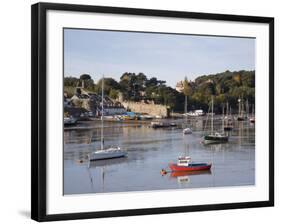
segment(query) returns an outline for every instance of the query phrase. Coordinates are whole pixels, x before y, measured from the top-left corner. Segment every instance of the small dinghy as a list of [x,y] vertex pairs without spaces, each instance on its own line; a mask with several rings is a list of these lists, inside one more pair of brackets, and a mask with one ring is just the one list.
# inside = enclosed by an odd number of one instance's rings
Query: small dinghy
[[255,117],[252,117],[249,119],[251,123],[255,123]]
[[191,157],[187,156],[183,156],[185,157],[179,157],[177,163],[173,163],[169,164],[171,171],[177,171],[175,172],[182,171],[195,171],[210,170],[212,165],[211,163],[201,163],[193,162],[191,161]]
[[192,134],[192,130],[190,128],[187,128],[183,129],[183,134]]
[[71,116],[69,117],[64,117],[64,126],[67,126],[76,125],[77,121],[77,119],[76,119]]

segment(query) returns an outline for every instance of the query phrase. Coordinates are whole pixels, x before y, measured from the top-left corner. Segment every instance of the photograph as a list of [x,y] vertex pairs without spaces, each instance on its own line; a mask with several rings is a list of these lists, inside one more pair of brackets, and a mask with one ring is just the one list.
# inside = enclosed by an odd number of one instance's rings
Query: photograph
[[63,92],[57,97],[63,100],[63,142],[63,152],[63,195],[93,194],[180,190],[191,191],[196,188],[222,188],[252,186],[256,185],[255,111],[256,38],[243,36],[202,35],[194,33],[171,33],[63,27]]

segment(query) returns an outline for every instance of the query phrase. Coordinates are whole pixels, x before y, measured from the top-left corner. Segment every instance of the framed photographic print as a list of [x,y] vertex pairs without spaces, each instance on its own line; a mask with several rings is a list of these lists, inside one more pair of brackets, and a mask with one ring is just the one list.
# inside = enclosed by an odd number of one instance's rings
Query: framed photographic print
[[39,3],[32,6],[32,220],[45,221],[183,212],[270,206],[274,206],[274,18],[143,9],[45,3]]

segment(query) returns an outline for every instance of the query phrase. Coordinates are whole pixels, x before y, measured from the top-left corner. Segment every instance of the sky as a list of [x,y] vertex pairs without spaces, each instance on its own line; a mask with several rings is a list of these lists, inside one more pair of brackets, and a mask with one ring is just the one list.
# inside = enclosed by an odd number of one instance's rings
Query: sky
[[149,78],[154,77],[161,80],[165,80],[168,86],[174,87],[178,81],[183,80],[185,76],[190,80],[194,80],[197,76],[204,75],[213,74],[226,71],[251,70],[255,70],[255,39],[249,38],[227,37],[206,36],[175,34],[164,34],[133,32],[103,31],[98,30],[64,29],[64,76],[68,76],[79,77],[82,73],[90,74],[96,83],[104,74],[104,77],[111,77],[118,81],[124,72],[143,73]]

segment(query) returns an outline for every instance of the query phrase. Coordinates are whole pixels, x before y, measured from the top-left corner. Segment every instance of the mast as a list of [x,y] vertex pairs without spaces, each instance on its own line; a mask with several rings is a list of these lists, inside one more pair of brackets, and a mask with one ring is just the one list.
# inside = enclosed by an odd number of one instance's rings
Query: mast
[[185,103],[184,108],[185,120],[185,124],[187,127],[187,97],[185,94]]
[[103,131],[104,127],[103,121],[104,111],[104,103],[103,105],[104,97],[104,76],[103,74],[102,81],[102,104],[101,119],[101,150],[105,149],[104,148],[104,135]]
[[224,133],[224,124],[225,120],[224,113],[224,106],[225,106],[223,102],[222,118],[222,130]]
[[238,100],[239,104],[239,107],[238,116],[241,116],[241,101],[240,96]]
[[249,103],[247,98],[246,103],[246,113],[248,115],[246,115],[248,119],[249,115]]
[[211,118],[211,133],[213,136],[213,109],[214,105],[212,104],[214,104],[213,99],[213,94],[212,97],[212,101],[211,99],[212,106],[211,104],[212,109]]
[[226,115],[228,118],[229,114],[229,102],[227,100],[226,107]]
[[187,96],[185,94],[185,99],[184,112],[186,115],[187,111]]
[[245,116],[244,115],[244,103],[243,96],[242,94],[242,98],[241,103],[242,101],[241,108],[241,117]]

